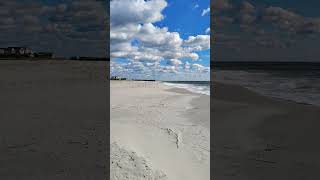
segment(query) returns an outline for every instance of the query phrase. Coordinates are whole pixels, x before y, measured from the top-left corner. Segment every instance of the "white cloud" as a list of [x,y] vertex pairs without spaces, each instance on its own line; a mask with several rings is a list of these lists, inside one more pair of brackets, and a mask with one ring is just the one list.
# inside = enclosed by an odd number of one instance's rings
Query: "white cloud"
[[196,4],[194,5],[194,9],[198,8],[199,6],[200,5]]
[[110,3],[110,18],[111,20],[110,25],[113,26],[120,26],[129,24],[150,23],[156,22],[162,20],[164,17],[161,12],[167,5],[167,2],[164,0],[151,0],[147,1],[143,0],[112,0]]
[[146,65],[147,67],[151,67],[155,65],[155,63],[153,63],[147,62]]
[[180,60],[176,59],[170,59],[168,62],[169,65],[174,66],[178,66],[182,64],[182,62]]
[[[185,69],[190,69],[190,64],[184,64],[181,62],[181,58],[188,58],[194,61],[198,60],[199,58],[197,51],[205,50],[210,48],[210,36],[204,35],[191,36],[187,39],[183,39],[178,32],[170,32],[167,27],[156,27],[153,23],[160,21],[164,18],[162,11],[167,5],[166,0],[112,0],[110,3],[111,14],[110,21],[110,50],[111,58],[122,58],[127,59],[131,62],[123,64],[124,68],[134,71],[142,72],[143,71],[147,74],[155,71],[159,72],[176,73],[180,70]],[[167,60],[167,65],[160,65],[159,61]]]
[[201,15],[204,16],[209,13],[210,13],[210,7],[206,8],[208,9],[203,9],[203,10]]
[[191,51],[200,51],[210,49],[210,36],[208,35],[198,35],[196,36],[189,36],[187,40],[185,40],[183,44],[188,47]]
[[159,71],[159,72],[168,73],[178,73],[177,67],[176,66],[172,66],[171,65],[167,66],[162,66],[160,70]]
[[206,34],[210,34],[210,27],[208,27],[205,31]]
[[187,60],[187,62],[185,62],[184,66],[184,70],[187,71],[191,70],[190,69],[190,64]]
[[210,68],[202,65],[200,64],[195,64],[197,63],[193,64],[192,63],[192,68],[197,71],[200,72],[209,72],[210,70]]
[[[169,32],[167,27],[160,28],[155,26],[151,23],[146,23],[142,25],[138,24],[129,24],[122,26],[111,27],[110,37],[111,39],[111,56],[121,58],[127,58],[139,60],[159,61],[165,59],[169,59],[190,58],[194,60],[198,60],[198,56],[196,53],[192,52],[194,48],[182,47],[183,43],[183,40],[178,32]],[[135,38],[140,44],[140,46],[133,46],[131,42]]]
[[141,27],[141,25],[139,24],[128,24],[124,26],[121,26],[111,27],[110,35],[110,39],[113,41],[127,41],[131,40],[134,36],[134,35],[140,31]]
[[179,33],[175,32],[170,32],[169,33],[168,28],[164,27],[165,28],[159,28],[150,23],[147,23],[142,27],[140,31],[137,35],[137,38],[142,42],[144,46],[149,47],[153,47],[157,46],[158,48],[175,49],[179,49],[182,44],[182,40],[183,41],[180,37]]

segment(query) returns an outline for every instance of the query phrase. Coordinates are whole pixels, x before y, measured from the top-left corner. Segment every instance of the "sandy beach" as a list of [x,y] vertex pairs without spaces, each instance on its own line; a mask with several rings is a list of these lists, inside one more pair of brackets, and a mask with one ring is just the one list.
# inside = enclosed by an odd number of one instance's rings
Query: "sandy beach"
[[292,180],[305,179],[319,179],[320,159],[319,153],[320,145],[318,142],[320,123],[319,119],[320,115],[320,107],[283,100],[271,98],[260,95],[238,85],[224,84],[220,82],[214,82],[211,111],[212,120],[212,151],[213,161],[211,162],[212,170],[212,176],[214,179],[233,180],[264,180],[277,179],[281,180],[288,179]]
[[111,180],[119,180],[128,179],[132,180],[149,179],[188,180],[193,180],[197,179],[206,180],[210,179],[210,144],[209,97],[205,95],[195,94],[191,93],[186,90],[173,88],[166,86],[159,82],[115,81],[111,81],[111,91],[110,96],[111,110],[110,134],[111,152],[110,156],[111,174]]
[[11,180],[23,179],[28,180],[35,179],[58,180],[66,179],[70,180],[105,179],[107,175],[107,143],[108,134],[107,130],[108,108],[108,89],[106,78],[108,64],[104,62],[66,61],[41,60],[37,61],[17,60],[0,60],[0,94],[1,98],[0,107],[0,179]]

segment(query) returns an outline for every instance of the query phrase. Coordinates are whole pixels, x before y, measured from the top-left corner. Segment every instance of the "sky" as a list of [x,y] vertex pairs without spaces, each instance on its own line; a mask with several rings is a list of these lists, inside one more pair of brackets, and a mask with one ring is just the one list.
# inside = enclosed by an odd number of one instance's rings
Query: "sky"
[[315,61],[320,62],[320,52],[318,48],[320,45],[320,1],[316,0],[300,1],[302,0],[213,0],[212,6],[213,12],[211,18],[213,29],[213,43],[212,47],[213,61],[303,61]]
[[111,60],[110,64],[111,70],[111,75],[115,75],[132,79],[152,79],[170,81],[209,80],[210,74],[210,0],[110,0],[110,50]]
[[61,57],[82,56],[107,57],[106,45],[109,35],[108,30],[107,1],[101,0],[20,0],[0,1],[0,47],[17,46],[21,46],[28,47],[35,51],[53,52],[55,56]]

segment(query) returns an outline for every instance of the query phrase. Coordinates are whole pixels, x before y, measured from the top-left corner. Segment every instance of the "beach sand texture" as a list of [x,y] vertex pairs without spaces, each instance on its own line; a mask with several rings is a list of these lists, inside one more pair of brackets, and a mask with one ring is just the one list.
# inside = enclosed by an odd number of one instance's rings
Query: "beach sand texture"
[[284,180],[319,179],[320,159],[319,153],[320,149],[319,136],[320,138],[320,108],[312,105],[300,104],[293,102],[277,99],[262,96],[237,85],[225,84],[214,82],[214,86],[211,111],[212,121],[212,151],[213,161],[211,162],[213,179],[234,180]]
[[34,61],[12,60],[14,61],[0,61],[0,140],[0,179],[7,180],[13,180],[22,179],[26,180],[37,179],[55,180],[64,179],[73,180],[105,179],[107,172],[107,133],[107,115],[108,101],[107,84],[105,79],[107,62],[55,61],[46,60]]
[[110,159],[111,171],[111,180],[121,180],[126,179],[135,180],[146,179],[193,180],[197,179],[206,180],[210,178],[210,151],[209,146],[210,142],[209,101],[209,96],[195,94],[185,91],[168,87],[159,82],[116,81],[111,81],[111,121],[110,125],[111,147],[111,155]]

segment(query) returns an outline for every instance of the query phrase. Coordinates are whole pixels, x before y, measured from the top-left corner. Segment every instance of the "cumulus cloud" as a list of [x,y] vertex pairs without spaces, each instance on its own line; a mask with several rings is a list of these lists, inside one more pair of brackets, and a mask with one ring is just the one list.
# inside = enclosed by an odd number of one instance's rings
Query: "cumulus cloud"
[[150,23],[148,23],[143,25],[139,32],[136,36],[141,42],[144,46],[148,47],[152,47],[163,48],[166,50],[179,49],[182,44],[183,40],[180,37],[179,33],[175,32],[169,32],[167,27],[161,28],[157,27]]
[[[261,59],[266,59],[265,54],[269,56],[274,56],[269,58],[275,60],[296,56],[305,57],[304,53],[309,53],[310,50],[317,46],[314,40],[318,38],[320,31],[320,18],[315,15],[311,16],[307,16],[308,13],[302,14],[306,9],[300,9],[297,11],[292,8],[290,9],[283,7],[268,5],[256,0],[252,1],[246,0],[239,1],[225,0],[215,0],[212,7],[214,8],[214,15],[213,22],[215,29],[215,35],[214,33],[216,51],[215,56],[216,59],[226,59],[231,58],[238,59],[245,59],[249,56],[254,56],[256,60]],[[303,43],[305,47],[297,51],[302,45]],[[257,50],[254,53],[252,50],[253,48]],[[305,48],[307,43],[309,48]]]
[[182,62],[180,60],[176,59],[171,59],[168,61],[168,65],[174,66],[178,66],[182,64]]
[[54,53],[58,56],[98,56],[105,57],[107,54],[106,48],[107,34],[107,27],[104,25],[107,24],[106,2],[102,1],[93,1],[79,0],[59,2],[54,4],[48,3],[46,1],[32,0],[28,0],[28,3],[18,0],[2,1],[0,7],[0,43],[4,46],[27,46],[36,51],[50,51]]
[[187,47],[192,51],[199,51],[206,50],[210,49],[210,35],[198,35],[196,36],[189,36],[187,40],[184,40],[183,44]]
[[187,61],[186,61],[183,68],[184,68],[185,71],[189,71],[190,69],[190,63]]
[[[111,59],[118,58],[128,59],[131,62],[123,64],[125,68],[130,69],[130,71],[143,72],[146,74],[153,72],[166,73],[178,73],[185,65],[180,59],[185,58],[195,61],[199,59],[198,51],[206,50],[210,48],[210,35],[203,35],[191,36],[186,39],[183,39],[178,32],[170,32],[167,27],[157,27],[154,23],[163,20],[164,16],[162,12],[167,5],[166,1],[162,0],[151,0],[147,1],[143,0],[112,0],[110,6],[111,13],[110,32],[110,41]],[[160,65],[160,61],[167,61],[166,65]]]
[[262,20],[273,23],[275,25],[281,29],[287,30],[290,32],[292,32],[300,34],[319,33],[320,31],[320,21],[319,19],[311,18],[304,17],[298,14],[288,10],[279,7],[275,7],[271,6],[271,7],[266,8],[263,13]]
[[228,1],[230,0],[215,0],[214,3],[212,3],[214,10],[221,10],[228,9],[232,8],[232,4]]
[[152,0],[148,1],[142,0],[112,0],[110,4],[110,17],[111,19],[110,23],[111,27],[125,25],[129,24],[150,23],[156,22],[161,20],[164,18],[161,12],[167,5],[167,2],[164,0]]
[[176,66],[172,66],[170,65],[168,66],[162,66],[159,71],[159,72],[166,73],[178,73],[178,70]]
[[[255,29],[260,32],[264,29],[269,29],[270,32],[269,24],[270,24],[279,31],[298,34],[312,34],[320,32],[320,22],[319,18],[313,17],[306,17],[299,14],[291,10],[286,9],[281,7],[272,6],[262,7],[257,8],[255,5],[247,1],[243,1],[238,4],[234,3],[234,4],[227,0],[216,0],[215,4],[216,8],[216,12],[220,10],[228,10],[227,13],[219,14],[219,13],[215,15],[215,19],[214,21],[216,26],[219,26],[231,24],[238,24],[242,29],[246,31],[250,29]],[[260,26],[260,29],[257,27]]]
[[255,8],[253,4],[252,4],[247,1],[243,1],[240,5],[240,12],[246,14],[254,13],[255,12]]
[[206,14],[210,13],[210,7],[206,8],[208,9],[203,9],[201,16],[205,16]]
[[210,34],[210,27],[208,27],[205,31],[206,34]]
[[[198,58],[197,54],[193,53],[191,49],[186,48],[182,48],[183,40],[177,32],[169,32],[166,27],[162,28],[156,27],[151,23],[147,23],[142,25],[134,25],[130,24],[124,27],[119,28],[111,29],[110,38],[111,36],[111,57],[117,57],[128,58],[138,60],[144,60],[157,61],[165,59],[177,59],[185,57],[186,58],[191,58],[195,60]],[[136,39],[139,45],[132,45],[132,40]]]
[[255,22],[257,18],[256,10],[254,5],[246,1],[244,1],[239,5],[236,15],[237,13],[237,17],[233,18],[236,20],[242,25],[248,25],[254,23],[256,23]]
[[209,72],[210,70],[210,68],[208,67],[206,67],[200,64],[194,63],[196,64],[192,64],[192,68],[197,71],[202,72]]

